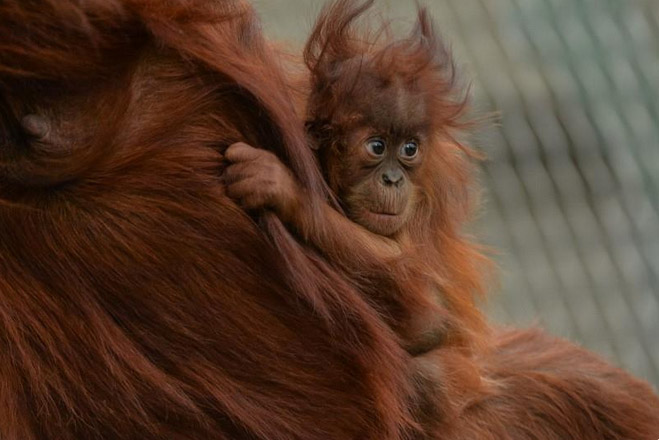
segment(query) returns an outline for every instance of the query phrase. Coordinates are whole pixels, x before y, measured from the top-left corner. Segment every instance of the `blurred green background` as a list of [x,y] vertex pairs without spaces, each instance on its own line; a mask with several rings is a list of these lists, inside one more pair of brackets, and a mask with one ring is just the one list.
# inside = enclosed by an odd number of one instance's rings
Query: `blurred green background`
[[[473,82],[475,114],[501,113],[500,123],[473,136],[472,143],[488,155],[480,179],[485,189],[482,213],[475,226],[482,241],[500,251],[496,258],[501,270],[501,285],[492,291],[486,308],[494,321],[524,326],[538,323],[555,334],[564,336],[589,348],[659,386],[659,0],[430,0],[421,2],[430,8],[441,33],[445,36],[466,79]],[[253,0],[270,36],[299,48],[324,0]],[[416,8],[412,0],[379,0],[379,9],[402,25],[411,24]]]

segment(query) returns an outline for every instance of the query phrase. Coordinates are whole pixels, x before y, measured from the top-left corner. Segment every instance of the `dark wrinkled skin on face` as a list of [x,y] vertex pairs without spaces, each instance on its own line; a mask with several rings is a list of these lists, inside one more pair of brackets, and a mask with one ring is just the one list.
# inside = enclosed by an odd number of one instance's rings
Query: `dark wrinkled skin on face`
[[[413,210],[419,184],[416,170],[422,166],[427,147],[426,141],[429,136],[430,123],[426,109],[426,98],[419,88],[419,84],[394,77],[367,71],[363,66],[358,77],[353,79],[349,75],[336,79],[336,88],[347,88],[350,81],[354,83],[353,91],[343,100],[334,123],[338,135],[321,160],[330,187],[338,195],[347,214],[352,220],[376,234],[390,236],[399,231],[407,222]],[[370,155],[367,147],[369,140],[377,139],[385,143],[385,152],[380,156]],[[416,142],[419,148],[417,156],[413,158],[401,157],[401,150],[409,140]],[[395,184],[384,175],[395,175]],[[346,62],[348,64],[361,62],[360,58]]]
[[[366,127],[357,129],[348,135],[344,148],[345,162],[340,178],[345,184],[338,188],[340,198],[349,217],[358,224],[379,235],[391,236],[403,227],[412,211],[416,195],[415,171],[421,164],[423,152],[419,151],[413,160],[401,156],[401,150],[409,139],[419,143],[420,135],[400,135],[390,131],[379,131],[374,128]],[[368,144],[373,138],[385,144],[385,152],[380,156],[375,156],[368,152]]]

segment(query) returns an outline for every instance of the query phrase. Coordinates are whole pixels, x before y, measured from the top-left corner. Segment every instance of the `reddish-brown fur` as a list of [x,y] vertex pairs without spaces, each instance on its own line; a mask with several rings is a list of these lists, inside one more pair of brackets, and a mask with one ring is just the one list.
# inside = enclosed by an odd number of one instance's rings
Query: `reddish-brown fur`
[[[460,229],[470,207],[469,166],[462,156],[469,150],[454,140],[451,131],[461,125],[459,119],[466,103],[455,83],[455,70],[426,13],[421,13],[415,30],[406,38],[394,40],[386,28],[377,32],[380,38],[356,31],[355,20],[371,3],[337,2],[319,20],[305,49],[305,61],[311,73],[306,125],[326,180],[350,220],[322,200],[314,200],[296,182],[274,154],[241,143],[231,146],[225,154],[231,164],[226,171],[227,193],[248,210],[272,209],[301,239],[320,250],[331,262],[350,274],[363,292],[379,307],[386,322],[395,330],[410,353],[421,353],[440,343],[463,346],[467,350],[482,342],[483,324],[472,299],[482,288],[480,281],[484,259],[462,235]],[[401,148],[412,141],[418,152],[412,157],[401,156]],[[382,145],[383,152],[377,155],[368,150],[374,139]],[[399,176],[396,185],[383,181],[385,172]],[[314,204],[324,207],[321,213],[305,207]]]
[[[301,123],[292,112],[276,60],[269,56],[250,8],[240,2],[175,1],[14,1],[0,4],[0,79],[2,86],[0,241],[0,435],[3,440],[266,438],[270,439],[395,438],[407,411],[401,398],[408,391],[404,357],[385,326],[349,284],[324,262],[295,243],[275,219],[264,219],[268,237],[224,195],[218,165],[222,148],[234,140],[268,141],[312,191],[322,191],[322,181],[313,165]],[[47,114],[68,142],[55,152],[27,143],[16,124],[27,113]]]
[[[338,1],[328,8],[318,21],[305,48],[304,58],[311,75],[306,124],[318,150],[317,155],[329,185],[341,200],[352,197],[346,190],[365,174],[348,154],[353,154],[346,136],[360,126],[375,128],[379,132],[421,137],[421,164],[409,174],[409,180],[416,189],[410,217],[394,239],[401,243],[403,254],[394,265],[390,260],[375,269],[386,274],[393,274],[398,293],[394,298],[412,326],[426,327],[438,324],[414,323],[416,315],[428,315],[423,309],[430,309],[444,329],[443,342],[469,349],[482,343],[484,331],[482,319],[474,304],[474,297],[483,291],[483,279],[489,266],[474,244],[465,237],[461,229],[472,208],[471,164],[464,157],[472,152],[454,139],[455,130],[462,127],[466,101],[460,89],[450,55],[442,44],[426,10],[420,10],[415,28],[407,38],[394,39],[388,25],[365,31],[358,30],[359,20],[374,2]],[[430,296],[439,296],[441,305],[438,310]]]
[[[472,296],[482,283],[477,254],[458,232],[468,210],[469,168],[456,143],[446,143],[434,166],[445,179],[438,184],[430,229],[440,231],[435,257],[443,269],[441,281],[456,321],[466,323],[468,344],[447,344],[421,357],[411,358],[398,346],[397,338],[347,276],[293,239],[275,217],[265,214],[257,224],[225,196],[217,164],[226,145],[239,140],[271,147],[307,190],[321,197],[327,191],[307,144],[301,119],[292,107],[284,71],[264,41],[250,7],[241,1],[172,0],[6,0],[0,4],[0,183],[0,438],[6,440],[141,439],[544,439],[651,439],[659,436],[659,402],[648,386],[578,348],[533,331],[489,334],[479,323]],[[19,121],[35,112],[49,117],[57,145],[30,142]],[[331,13],[345,17],[350,5],[346,1]],[[334,32],[337,48],[346,33]]]

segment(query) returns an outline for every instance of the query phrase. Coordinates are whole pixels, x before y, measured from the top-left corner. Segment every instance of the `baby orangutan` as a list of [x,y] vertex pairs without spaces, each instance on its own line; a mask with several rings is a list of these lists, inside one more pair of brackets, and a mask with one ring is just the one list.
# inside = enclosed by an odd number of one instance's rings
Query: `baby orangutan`
[[[414,354],[423,353],[438,345],[451,327],[451,339],[460,340],[459,332],[481,323],[450,324],[471,295],[455,291],[456,298],[451,297],[449,283],[461,284],[453,278],[449,268],[438,265],[444,259],[436,249],[454,250],[464,245],[455,226],[463,215],[467,186],[462,184],[462,167],[453,163],[461,148],[449,136],[448,130],[457,125],[464,101],[454,99],[453,68],[426,15],[422,12],[417,28],[409,38],[383,44],[367,43],[348,38],[345,23],[320,19],[305,49],[305,61],[311,72],[311,90],[307,103],[308,133],[326,180],[345,214],[328,202],[315,204],[286,167],[273,153],[242,143],[231,144],[224,155],[230,164],[225,172],[228,194],[248,210],[272,209],[288,227],[308,244],[316,247],[334,264],[342,267],[373,296],[375,304],[400,336],[407,350]],[[471,247],[464,246],[468,262]],[[389,262],[385,267],[373,265],[383,261]],[[321,212],[314,211],[312,207],[322,205]],[[466,291],[475,286],[462,286]],[[343,17],[348,23],[353,17]]]

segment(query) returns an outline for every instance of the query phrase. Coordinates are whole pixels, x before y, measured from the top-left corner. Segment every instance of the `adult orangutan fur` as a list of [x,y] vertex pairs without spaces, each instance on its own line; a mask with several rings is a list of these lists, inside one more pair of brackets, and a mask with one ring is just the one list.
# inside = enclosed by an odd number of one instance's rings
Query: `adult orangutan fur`
[[[0,3],[0,340],[0,440],[155,439],[379,439],[646,439],[659,434],[659,402],[647,385],[578,348],[535,331],[500,333],[476,326],[459,345],[448,342],[421,357],[411,358],[353,277],[326,263],[314,250],[297,243],[274,216],[265,213],[255,223],[224,194],[220,165],[223,148],[237,140],[270,147],[306,189],[322,198],[326,187],[306,141],[302,118],[291,105],[290,84],[277,56],[264,40],[251,8],[239,0],[6,0]],[[445,212],[432,211],[445,247],[435,256],[444,268],[443,300],[463,304],[448,311],[481,320],[471,297],[482,283],[475,250],[458,233],[469,207],[468,167],[458,145],[447,146],[440,181]],[[351,24],[369,5],[344,1],[328,11],[317,31],[337,45],[354,34]],[[49,121],[47,132],[40,132],[32,114]]]
[[[224,195],[218,167],[224,145],[240,139],[272,145],[312,191],[322,191],[322,184],[275,59],[270,56],[250,7],[240,2],[176,1],[16,1],[0,3],[2,118],[0,232],[0,436],[3,440],[260,438],[264,439],[395,438],[408,417],[402,396],[407,394],[406,362],[392,335],[358,294],[337,272],[294,242],[275,220],[264,219],[269,238]],[[45,114],[52,122],[51,131],[67,142],[59,147],[26,138],[18,122],[27,114]]]

